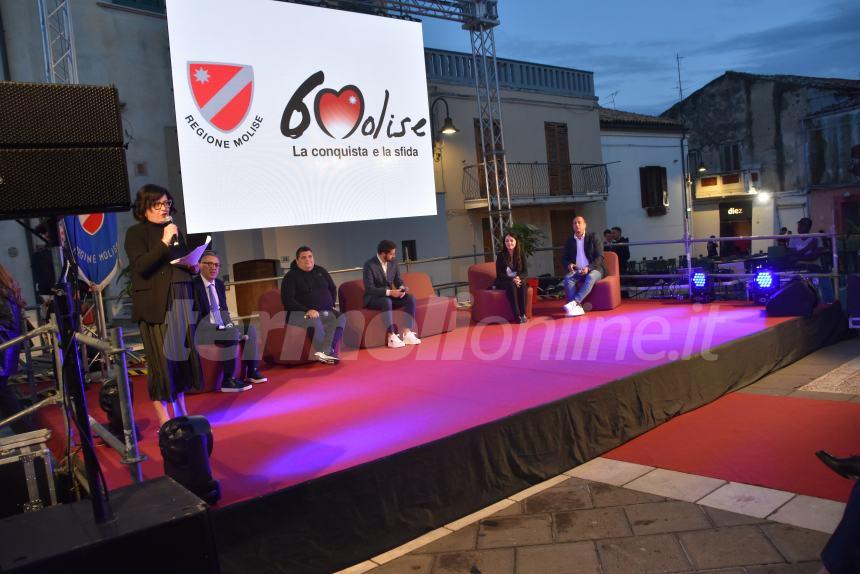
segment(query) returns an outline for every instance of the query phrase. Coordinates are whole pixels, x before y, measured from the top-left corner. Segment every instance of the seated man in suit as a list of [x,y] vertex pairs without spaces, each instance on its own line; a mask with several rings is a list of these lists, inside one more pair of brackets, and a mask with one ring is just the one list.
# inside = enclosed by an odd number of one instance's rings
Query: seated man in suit
[[325,364],[334,364],[339,362],[338,352],[339,344],[347,318],[334,308],[336,297],[336,287],[329,273],[322,267],[315,264],[313,251],[307,246],[302,246],[297,249],[295,258],[282,282],[281,289],[281,297],[284,308],[288,313],[287,322],[291,325],[301,326],[311,332],[317,360]]
[[595,284],[605,275],[603,241],[597,237],[594,232],[586,233],[587,224],[583,216],[575,216],[572,225],[574,233],[566,242],[563,253],[563,262],[568,272],[564,280],[564,288],[569,302],[563,306],[568,316],[584,315],[585,311],[581,304],[584,299],[590,292]]
[[[387,346],[393,348],[422,343],[413,330],[416,305],[415,297],[407,293],[408,288],[401,279],[396,258],[396,244],[389,240],[383,240],[378,244],[377,255],[366,262],[363,267],[363,279],[365,291],[364,300],[365,307],[383,311],[383,316],[388,333]],[[402,308],[405,312],[407,324],[403,326],[403,333],[398,336],[398,327],[394,324],[393,310]]]
[[[269,380],[258,371],[257,366],[259,358],[256,329],[250,323],[245,334],[232,323],[227,308],[224,282],[217,277],[221,265],[218,255],[213,251],[206,251],[200,261],[200,274],[193,279],[195,306],[198,316],[195,339],[198,345],[214,345],[219,348],[219,359],[223,362],[224,378],[220,392],[241,392],[251,388],[251,383],[263,383]],[[242,343],[242,372],[245,377],[235,378],[235,354],[233,346]]]

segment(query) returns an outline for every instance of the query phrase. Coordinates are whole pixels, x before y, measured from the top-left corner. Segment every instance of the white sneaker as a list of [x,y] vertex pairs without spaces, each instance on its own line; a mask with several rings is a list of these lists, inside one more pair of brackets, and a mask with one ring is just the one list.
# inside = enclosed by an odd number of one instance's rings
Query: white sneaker
[[402,340],[404,344],[409,345],[416,345],[421,344],[421,340],[417,337],[413,331],[409,331],[404,335]]
[[563,306],[566,312],[568,317],[572,317],[584,315],[586,311],[574,300],[573,300]]
[[388,336],[387,345],[390,348],[401,348],[407,345],[394,333],[390,333]]

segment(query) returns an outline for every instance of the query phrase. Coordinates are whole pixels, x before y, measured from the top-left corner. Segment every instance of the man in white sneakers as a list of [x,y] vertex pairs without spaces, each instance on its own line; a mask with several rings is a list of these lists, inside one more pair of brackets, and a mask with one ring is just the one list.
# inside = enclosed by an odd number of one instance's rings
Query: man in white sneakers
[[[401,279],[396,258],[396,244],[389,240],[383,240],[378,244],[377,255],[366,262],[363,267],[363,280],[365,289],[364,304],[366,308],[382,311],[387,331],[387,347],[396,348],[422,343],[413,330],[416,305],[415,298],[407,292],[408,288]],[[394,323],[393,310],[403,309],[406,317],[402,332],[398,335],[398,326]]]
[[564,248],[563,261],[568,273],[563,281],[568,303],[563,306],[568,316],[579,316],[585,313],[582,302],[592,289],[595,284],[605,275],[603,249],[603,241],[597,237],[595,233],[586,233],[587,225],[584,217],[578,216],[573,219],[572,225],[574,234],[567,240]]

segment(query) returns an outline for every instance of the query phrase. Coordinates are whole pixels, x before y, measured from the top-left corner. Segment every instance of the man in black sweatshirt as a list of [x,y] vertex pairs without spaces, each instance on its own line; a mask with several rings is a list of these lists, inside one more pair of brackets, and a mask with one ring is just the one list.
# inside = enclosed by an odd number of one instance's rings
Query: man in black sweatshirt
[[346,317],[334,309],[336,298],[336,287],[329,273],[322,267],[315,264],[313,252],[309,246],[300,246],[296,252],[296,256],[282,282],[281,295],[283,305],[288,314],[287,323],[307,328],[312,335],[317,360],[326,364],[336,364],[339,360],[338,353],[339,343],[346,321]]

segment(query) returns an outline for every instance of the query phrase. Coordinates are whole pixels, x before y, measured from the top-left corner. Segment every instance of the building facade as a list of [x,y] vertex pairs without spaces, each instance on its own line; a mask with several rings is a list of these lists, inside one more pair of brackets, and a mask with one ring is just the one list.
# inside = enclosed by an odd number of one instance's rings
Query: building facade
[[[606,206],[608,226],[619,226],[630,241],[675,240],[683,238],[685,210],[683,157],[681,143],[683,135],[682,125],[674,120],[604,108],[599,109],[602,154],[607,167],[610,181]],[[677,260],[684,252],[684,245],[680,243],[630,247],[632,261],[639,264],[644,260],[660,258]]]
[[[707,84],[661,115],[684,123],[688,130],[691,163],[706,170],[692,169],[694,206],[693,228],[695,236],[773,234],[783,227],[794,230],[798,219],[809,214],[807,196],[813,177],[807,151],[808,141],[807,118],[828,107],[842,103],[860,94],[860,81],[780,75],[760,75],[729,71]],[[771,243],[762,241],[749,246],[737,246],[738,255],[764,249]]]

